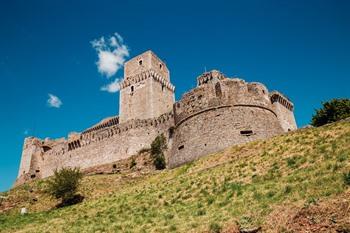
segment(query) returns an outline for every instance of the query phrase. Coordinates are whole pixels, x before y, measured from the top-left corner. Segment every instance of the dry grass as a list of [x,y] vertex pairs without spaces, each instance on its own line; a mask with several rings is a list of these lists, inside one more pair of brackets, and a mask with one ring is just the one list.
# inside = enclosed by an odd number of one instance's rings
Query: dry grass
[[[48,199],[42,191],[45,185],[45,181],[29,184],[35,192],[29,193],[23,186],[11,191],[7,194],[13,199],[17,199],[17,208],[0,216],[0,231],[7,232],[168,232],[207,232],[213,227],[230,233],[230,226],[240,225],[242,227],[268,226],[274,212],[292,204],[298,208],[342,195],[348,188],[343,179],[343,173],[350,171],[350,123],[341,122],[320,128],[303,129],[266,140],[261,140],[244,145],[236,146],[175,169],[143,176],[136,173],[124,175],[102,175],[85,177],[80,191],[86,198],[84,202],[74,206],[46,211],[54,206],[54,202]],[[18,216],[18,209],[23,205],[27,206],[32,213],[25,216]],[[285,224],[294,213],[292,207],[290,212],[286,212],[286,217],[280,219],[279,224]],[[28,203],[28,195],[38,195],[37,203]]]

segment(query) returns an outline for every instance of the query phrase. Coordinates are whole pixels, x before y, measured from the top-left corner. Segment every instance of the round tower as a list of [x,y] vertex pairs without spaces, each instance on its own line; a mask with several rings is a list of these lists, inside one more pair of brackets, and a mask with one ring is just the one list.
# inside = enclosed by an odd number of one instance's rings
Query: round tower
[[171,156],[169,159],[169,166],[174,167],[196,159],[204,155],[219,151],[233,145],[249,142],[257,139],[270,137],[283,132],[276,114],[273,110],[269,97],[267,88],[263,85],[259,83],[248,83],[240,79],[230,79],[226,77],[221,73],[217,71],[211,71],[204,74],[197,78],[197,87],[184,95],[179,102],[176,103],[174,108],[175,126],[175,132]]

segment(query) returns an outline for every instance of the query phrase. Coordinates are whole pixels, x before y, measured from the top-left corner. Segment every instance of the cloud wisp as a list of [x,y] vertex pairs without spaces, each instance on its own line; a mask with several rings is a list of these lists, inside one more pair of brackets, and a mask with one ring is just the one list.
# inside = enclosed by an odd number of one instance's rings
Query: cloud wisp
[[120,89],[120,83],[122,79],[120,78],[116,78],[114,81],[106,85],[101,87],[100,89],[101,91],[105,91],[111,93],[115,93],[119,91]]
[[63,103],[62,102],[59,98],[60,97],[58,97],[54,95],[49,93],[48,95],[49,97],[47,101],[48,106],[51,107],[55,108],[59,108],[61,107]]
[[92,46],[96,51],[98,56],[98,60],[96,63],[99,72],[109,78],[114,75],[122,68],[127,57],[129,57],[129,51],[128,47],[124,44],[124,40],[118,33],[114,33],[114,35],[106,39],[103,37],[91,41]]

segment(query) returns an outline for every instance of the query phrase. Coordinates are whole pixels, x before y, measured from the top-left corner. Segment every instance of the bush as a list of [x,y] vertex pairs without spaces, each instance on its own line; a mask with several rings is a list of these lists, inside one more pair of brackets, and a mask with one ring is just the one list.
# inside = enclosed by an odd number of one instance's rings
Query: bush
[[215,233],[220,233],[222,231],[222,227],[217,223],[211,223],[209,227],[210,231],[210,232]]
[[151,154],[153,161],[154,166],[159,170],[167,168],[166,167],[165,157],[163,151],[167,149],[167,145],[165,136],[162,134],[160,135],[158,135],[151,144]]
[[316,111],[315,115],[313,115],[311,123],[312,125],[317,127],[320,126],[343,119],[350,117],[350,99],[333,99],[333,100],[323,103],[323,107],[320,109],[316,110]]
[[79,185],[82,178],[82,174],[78,168],[63,168],[60,170],[55,170],[54,175],[48,182],[47,190],[49,194],[57,199],[61,199],[61,206],[69,205],[74,204],[82,200],[82,196],[76,195],[77,189]]
[[344,177],[344,182],[345,184],[350,186],[350,170],[348,173],[344,173],[343,179]]

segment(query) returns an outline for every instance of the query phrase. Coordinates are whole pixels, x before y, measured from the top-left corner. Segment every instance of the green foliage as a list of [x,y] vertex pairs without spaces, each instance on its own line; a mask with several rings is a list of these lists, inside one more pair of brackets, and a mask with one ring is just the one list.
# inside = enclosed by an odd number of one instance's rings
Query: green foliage
[[345,184],[350,186],[350,170],[348,173],[344,173],[343,179],[344,177],[344,182]]
[[296,162],[296,158],[294,157],[290,157],[292,158],[287,158],[287,163],[288,167],[294,168],[293,167],[295,166]]
[[163,151],[167,149],[167,143],[164,134],[160,134],[162,135],[158,135],[151,144],[151,155],[153,159],[154,166],[159,170],[165,169],[166,167],[165,157]]
[[162,153],[163,151],[167,149],[167,144],[166,139],[164,135],[165,134],[161,134],[157,136],[151,144],[151,154],[153,155]]
[[222,227],[217,223],[211,223],[209,227],[210,232],[213,233],[220,233],[222,231]]
[[63,205],[71,203],[72,201],[76,196],[76,192],[82,178],[82,174],[78,168],[63,168],[60,170],[55,170],[54,175],[48,182],[48,185],[47,190],[49,194],[57,199],[61,199]]
[[313,115],[311,123],[312,125],[317,127],[329,123],[333,122],[350,117],[350,99],[331,99],[333,100],[323,103],[323,108],[316,110],[316,111],[315,115]]

